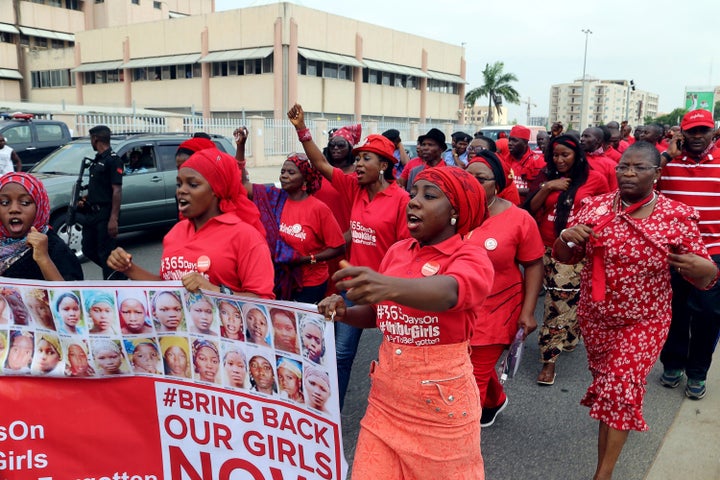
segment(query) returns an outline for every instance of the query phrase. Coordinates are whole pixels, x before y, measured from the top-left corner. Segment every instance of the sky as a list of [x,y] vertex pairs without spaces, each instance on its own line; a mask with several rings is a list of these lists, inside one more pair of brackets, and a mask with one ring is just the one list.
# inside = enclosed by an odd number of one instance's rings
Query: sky
[[[481,85],[483,69],[487,63],[504,62],[506,71],[516,74],[518,81],[514,85],[524,101],[530,99],[532,116],[548,116],[550,85],[571,82],[582,77],[586,35],[582,29],[593,31],[587,37],[586,75],[601,79],[634,80],[637,89],[659,94],[659,113],[666,113],[684,105],[684,88],[720,85],[720,54],[714,55],[720,40],[720,31],[716,23],[720,15],[720,0],[694,0],[681,2],[665,0],[643,0],[632,2],[625,0],[586,1],[558,0],[549,3],[520,0],[506,3],[483,0],[371,0],[354,1],[296,0],[292,3],[456,45],[464,45],[467,64],[466,91]],[[266,0],[214,0],[217,11],[274,3]],[[527,118],[527,104],[509,105],[509,119],[524,123]],[[487,97],[478,101],[485,106]]]

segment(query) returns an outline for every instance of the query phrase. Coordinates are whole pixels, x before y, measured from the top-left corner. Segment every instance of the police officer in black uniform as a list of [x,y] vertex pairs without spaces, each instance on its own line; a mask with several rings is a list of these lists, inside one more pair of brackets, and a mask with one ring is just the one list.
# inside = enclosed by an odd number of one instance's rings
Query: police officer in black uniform
[[[104,279],[108,279],[114,272],[106,263],[110,253],[116,246],[116,240],[118,233],[118,223],[122,194],[123,165],[121,159],[111,149],[110,141],[111,131],[107,126],[99,125],[89,130],[92,147],[97,153],[89,167],[88,195],[77,206],[87,213],[83,226],[82,251],[85,256],[102,268]],[[118,279],[117,273],[112,279]]]

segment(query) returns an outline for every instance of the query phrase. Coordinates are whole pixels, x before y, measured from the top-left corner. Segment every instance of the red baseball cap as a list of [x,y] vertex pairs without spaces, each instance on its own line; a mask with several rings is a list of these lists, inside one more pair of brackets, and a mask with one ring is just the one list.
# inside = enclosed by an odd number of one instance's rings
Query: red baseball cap
[[531,130],[528,128],[521,125],[515,125],[511,130],[509,136],[529,141],[531,136]]
[[681,122],[681,130],[688,130],[698,126],[714,128],[715,126],[711,112],[699,109],[688,112],[683,118]]
[[352,154],[356,156],[359,152],[366,151],[374,153],[380,156],[394,164],[396,160],[394,156],[395,146],[392,141],[382,135],[376,134],[371,134],[366,137],[363,142],[353,149]]

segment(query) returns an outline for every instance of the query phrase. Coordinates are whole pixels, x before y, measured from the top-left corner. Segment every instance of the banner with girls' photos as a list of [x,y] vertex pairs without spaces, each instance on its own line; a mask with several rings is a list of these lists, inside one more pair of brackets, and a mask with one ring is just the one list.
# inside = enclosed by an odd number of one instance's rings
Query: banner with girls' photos
[[40,282],[0,278],[0,479],[30,479],[232,480],[345,479],[337,383],[333,324],[325,322],[312,305],[209,293],[191,294],[178,282]]

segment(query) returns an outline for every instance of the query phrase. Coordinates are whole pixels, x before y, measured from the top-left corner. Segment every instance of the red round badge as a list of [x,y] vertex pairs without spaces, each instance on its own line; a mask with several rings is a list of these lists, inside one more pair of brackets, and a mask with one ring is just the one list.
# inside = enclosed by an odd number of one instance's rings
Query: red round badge
[[422,275],[427,277],[435,275],[439,271],[440,267],[439,263],[432,261],[431,261],[424,264],[421,270]]
[[200,273],[204,273],[208,271],[210,267],[211,263],[210,259],[207,255],[203,255],[197,258],[197,268]]

